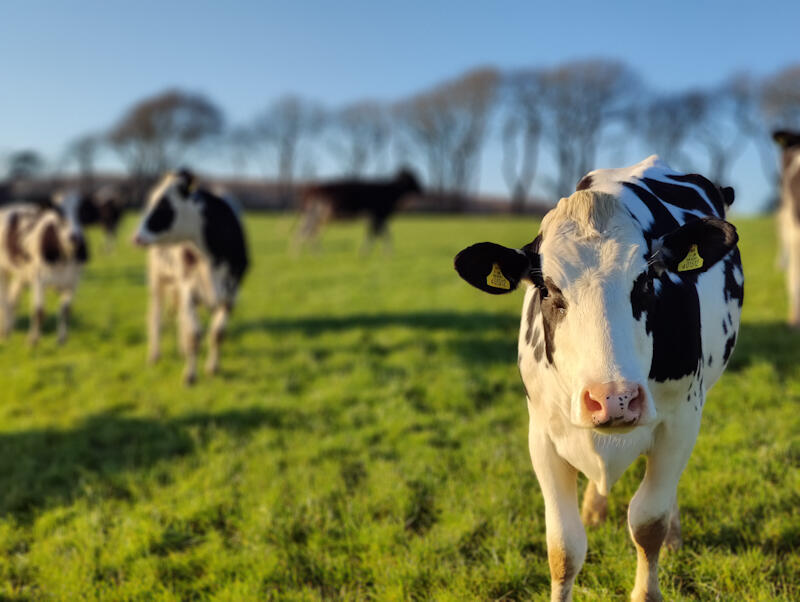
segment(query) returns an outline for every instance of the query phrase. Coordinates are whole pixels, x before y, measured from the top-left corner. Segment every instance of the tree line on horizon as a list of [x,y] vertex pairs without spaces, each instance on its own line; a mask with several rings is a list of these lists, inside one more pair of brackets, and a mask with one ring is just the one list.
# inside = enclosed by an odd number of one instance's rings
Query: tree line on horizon
[[[70,142],[51,167],[35,149],[13,151],[5,158],[7,182],[75,169],[83,181],[91,183],[101,152],[114,152],[139,192],[165,170],[179,166],[192,157],[214,158],[229,165],[235,174],[255,169],[290,190],[297,180],[312,177],[324,156],[342,176],[355,177],[389,173],[406,164],[419,171],[428,191],[463,199],[475,193],[482,152],[493,136],[501,148],[499,167],[514,207],[521,210],[530,197],[534,180],[557,198],[569,194],[581,176],[595,167],[599,149],[623,149],[635,143],[657,154],[679,170],[698,171],[697,162],[702,160],[705,174],[718,183],[727,181],[731,167],[751,143],[757,151],[767,181],[778,183],[777,157],[769,135],[772,128],[800,128],[800,64],[794,64],[762,78],[740,71],[709,87],[666,92],[652,88],[631,67],[618,60],[592,59],[565,63],[549,68],[497,69],[483,66],[396,101],[358,100],[340,107],[327,107],[313,100],[290,94],[277,98],[247,122],[228,124],[223,109],[206,96],[173,88],[135,102],[113,125],[99,132],[82,134]],[[547,152],[555,173],[540,174],[541,157]]]

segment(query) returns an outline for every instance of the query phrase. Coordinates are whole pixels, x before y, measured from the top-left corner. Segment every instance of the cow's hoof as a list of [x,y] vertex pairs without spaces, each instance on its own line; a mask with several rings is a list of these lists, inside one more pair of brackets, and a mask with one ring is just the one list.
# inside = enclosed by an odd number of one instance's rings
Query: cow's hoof
[[197,377],[195,373],[192,372],[184,374],[183,378],[183,382],[185,386],[190,386],[194,385],[197,379]]
[[210,376],[217,374],[219,367],[218,362],[214,361],[210,361],[205,363],[204,369],[206,374]]
[[660,591],[650,592],[638,591],[634,590],[631,595],[631,602],[663,602],[663,598]]
[[65,334],[60,334],[57,339],[58,346],[59,345],[63,345],[66,343],[67,339],[67,335]]

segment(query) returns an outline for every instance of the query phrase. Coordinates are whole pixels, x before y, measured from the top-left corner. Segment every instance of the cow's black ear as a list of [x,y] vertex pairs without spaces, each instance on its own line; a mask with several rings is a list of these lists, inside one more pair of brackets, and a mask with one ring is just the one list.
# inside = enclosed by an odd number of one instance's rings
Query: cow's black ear
[[735,199],[735,192],[733,187],[726,186],[724,187],[720,187],[720,191],[722,195],[724,203],[728,208],[732,205]]
[[735,227],[727,221],[715,218],[704,218],[689,222],[663,237],[655,244],[654,259],[661,268],[680,274],[695,274],[705,272],[729,253],[738,242],[738,235]]
[[178,181],[178,190],[182,196],[187,197],[193,192],[196,187],[196,178],[193,172],[187,168],[183,167],[176,172],[176,176]]
[[523,278],[528,276],[531,268],[531,260],[528,254],[521,250],[508,248],[491,242],[483,242],[471,246],[459,252],[455,257],[454,266],[459,275],[466,281],[475,287],[492,294],[504,294],[515,290]]
[[784,149],[800,144],[800,133],[787,130],[776,130],[772,132],[772,137],[775,142]]

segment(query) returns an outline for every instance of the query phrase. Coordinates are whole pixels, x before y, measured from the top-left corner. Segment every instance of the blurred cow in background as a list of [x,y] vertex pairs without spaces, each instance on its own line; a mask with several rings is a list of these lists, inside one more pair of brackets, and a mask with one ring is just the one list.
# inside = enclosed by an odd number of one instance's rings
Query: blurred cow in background
[[195,381],[198,346],[201,332],[195,304],[202,301],[212,312],[209,336],[209,352],[205,367],[208,374],[216,373],[219,362],[219,345],[242,279],[248,267],[248,255],[244,231],[239,214],[228,201],[199,187],[193,174],[186,169],[166,174],[150,193],[142,219],[134,237],[135,244],[150,247],[148,253],[148,277],[150,300],[148,324],[149,361],[155,362],[160,354],[159,340],[162,305],[166,299],[176,299],[180,346],[186,358],[184,382],[190,384]]
[[778,225],[781,243],[781,262],[786,270],[789,302],[789,325],[800,329],[800,132],[778,130],[773,132],[773,139],[782,149],[781,194],[778,215]]
[[105,233],[106,249],[112,249],[118,226],[123,213],[122,193],[118,187],[110,185],[106,185],[92,193],[83,197],[79,209],[79,217],[82,225],[99,225]]
[[409,170],[403,169],[391,180],[366,181],[354,179],[332,181],[308,187],[303,193],[301,199],[301,225],[295,240],[295,247],[299,248],[303,243],[316,240],[322,227],[330,220],[355,218],[364,215],[369,219],[365,250],[368,250],[376,237],[383,235],[389,245],[389,233],[387,227],[388,219],[398,210],[401,200],[410,195],[419,195],[422,191],[417,179]]
[[32,312],[29,335],[30,344],[34,344],[39,340],[44,314],[44,294],[47,287],[55,288],[60,296],[58,331],[58,342],[63,343],[67,336],[67,324],[71,302],[76,289],[83,264],[88,260],[88,253],[78,214],[82,199],[76,191],[56,192],[52,204],[47,206],[31,203],[17,203],[4,206],[0,211],[0,335],[7,337],[13,326],[15,309],[20,293],[25,286],[30,286]]

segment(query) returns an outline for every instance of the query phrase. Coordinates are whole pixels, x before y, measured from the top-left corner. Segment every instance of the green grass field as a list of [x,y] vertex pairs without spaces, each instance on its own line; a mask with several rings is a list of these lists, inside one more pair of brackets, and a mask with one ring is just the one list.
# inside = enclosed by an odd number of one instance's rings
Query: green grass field
[[[126,242],[135,220],[128,218],[114,253],[102,254],[99,233],[92,232],[93,256],[76,298],[71,338],[63,348],[56,347],[52,316],[38,349],[26,345],[27,317],[21,317],[12,338],[0,347],[0,599],[201,599],[242,600],[547,599],[549,588],[542,501],[527,452],[527,412],[516,366],[516,340],[522,294],[493,298],[468,287],[452,270],[452,256],[465,245],[485,239],[519,245],[531,240],[538,226],[528,219],[403,217],[394,222],[395,253],[358,256],[363,224],[336,226],[325,233],[322,253],[293,258],[286,252],[291,218],[254,215],[247,219],[253,262],[223,346],[221,375],[184,389],[172,321],[166,324],[162,362],[153,368],[145,366],[145,256]],[[738,221],[747,282],[743,328],[728,372],[710,393],[699,441],[679,487],[685,548],[662,558],[661,584],[667,600],[800,600],[800,336],[786,329],[783,278],[775,266],[774,226],[768,218]],[[608,524],[589,533],[589,553],[574,594],[578,600],[625,599],[634,583],[635,553],[625,526],[627,505],[644,470],[641,459],[611,491]]]

